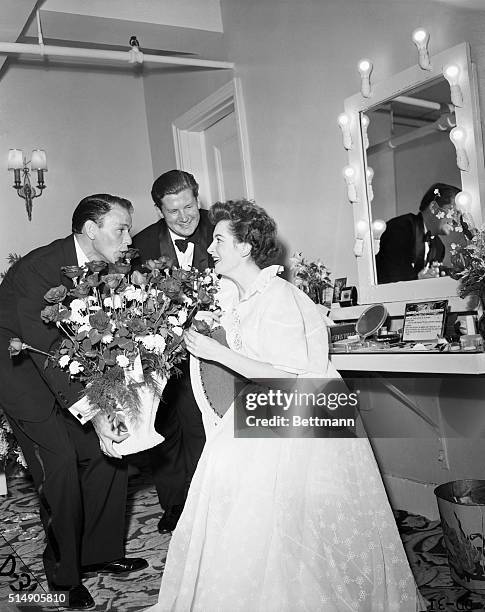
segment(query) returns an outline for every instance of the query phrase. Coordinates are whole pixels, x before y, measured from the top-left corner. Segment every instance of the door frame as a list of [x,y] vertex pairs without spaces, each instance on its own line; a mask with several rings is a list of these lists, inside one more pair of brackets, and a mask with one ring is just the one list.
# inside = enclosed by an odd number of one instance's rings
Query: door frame
[[172,127],[175,153],[177,168],[193,173],[199,184],[199,196],[202,204],[208,205],[209,181],[205,152],[204,131],[219,120],[234,111],[236,120],[241,161],[243,182],[245,191],[244,196],[248,199],[254,199],[254,191],[250,159],[248,132],[240,78],[233,78],[229,82],[173,121]]

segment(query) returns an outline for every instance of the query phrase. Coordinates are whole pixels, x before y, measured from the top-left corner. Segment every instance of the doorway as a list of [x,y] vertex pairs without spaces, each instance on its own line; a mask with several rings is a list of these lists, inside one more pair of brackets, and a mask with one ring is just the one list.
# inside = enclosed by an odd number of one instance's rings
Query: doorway
[[216,201],[245,198],[254,199],[254,194],[249,155],[249,147],[245,114],[240,79],[233,79],[204,100],[176,119],[173,124],[174,143],[177,167],[194,174],[200,186],[199,198],[202,206],[207,208]]

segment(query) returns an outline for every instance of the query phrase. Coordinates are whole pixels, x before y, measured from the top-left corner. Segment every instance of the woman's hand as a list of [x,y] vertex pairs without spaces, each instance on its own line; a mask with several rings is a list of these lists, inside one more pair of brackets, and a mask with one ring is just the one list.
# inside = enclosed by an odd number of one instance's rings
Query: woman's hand
[[187,349],[191,354],[198,358],[219,362],[221,361],[221,354],[225,347],[217,341],[211,338],[197,332],[193,329],[189,329],[184,334],[184,338]]
[[195,320],[203,321],[208,324],[211,329],[216,325],[220,323],[221,311],[217,310],[218,311],[198,311],[194,317]]

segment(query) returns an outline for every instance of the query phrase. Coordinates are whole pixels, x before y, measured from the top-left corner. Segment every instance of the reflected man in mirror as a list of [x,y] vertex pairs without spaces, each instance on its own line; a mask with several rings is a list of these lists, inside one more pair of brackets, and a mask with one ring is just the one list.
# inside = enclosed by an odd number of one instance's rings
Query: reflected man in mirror
[[439,277],[440,273],[440,264],[445,256],[445,246],[438,236],[447,235],[454,231],[462,231],[460,214],[455,205],[455,197],[460,190],[453,186],[442,183],[435,183],[426,192],[422,199],[418,214],[410,213],[396,217],[387,222],[387,227],[381,238],[379,252],[376,257],[377,283],[386,283]]

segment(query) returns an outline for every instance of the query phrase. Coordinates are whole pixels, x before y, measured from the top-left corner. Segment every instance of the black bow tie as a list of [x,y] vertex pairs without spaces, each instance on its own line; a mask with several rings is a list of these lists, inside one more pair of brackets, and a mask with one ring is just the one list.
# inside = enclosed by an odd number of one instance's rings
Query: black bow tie
[[193,240],[185,239],[175,239],[174,242],[175,245],[180,252],[185,253],[187,249],[188,245]]

